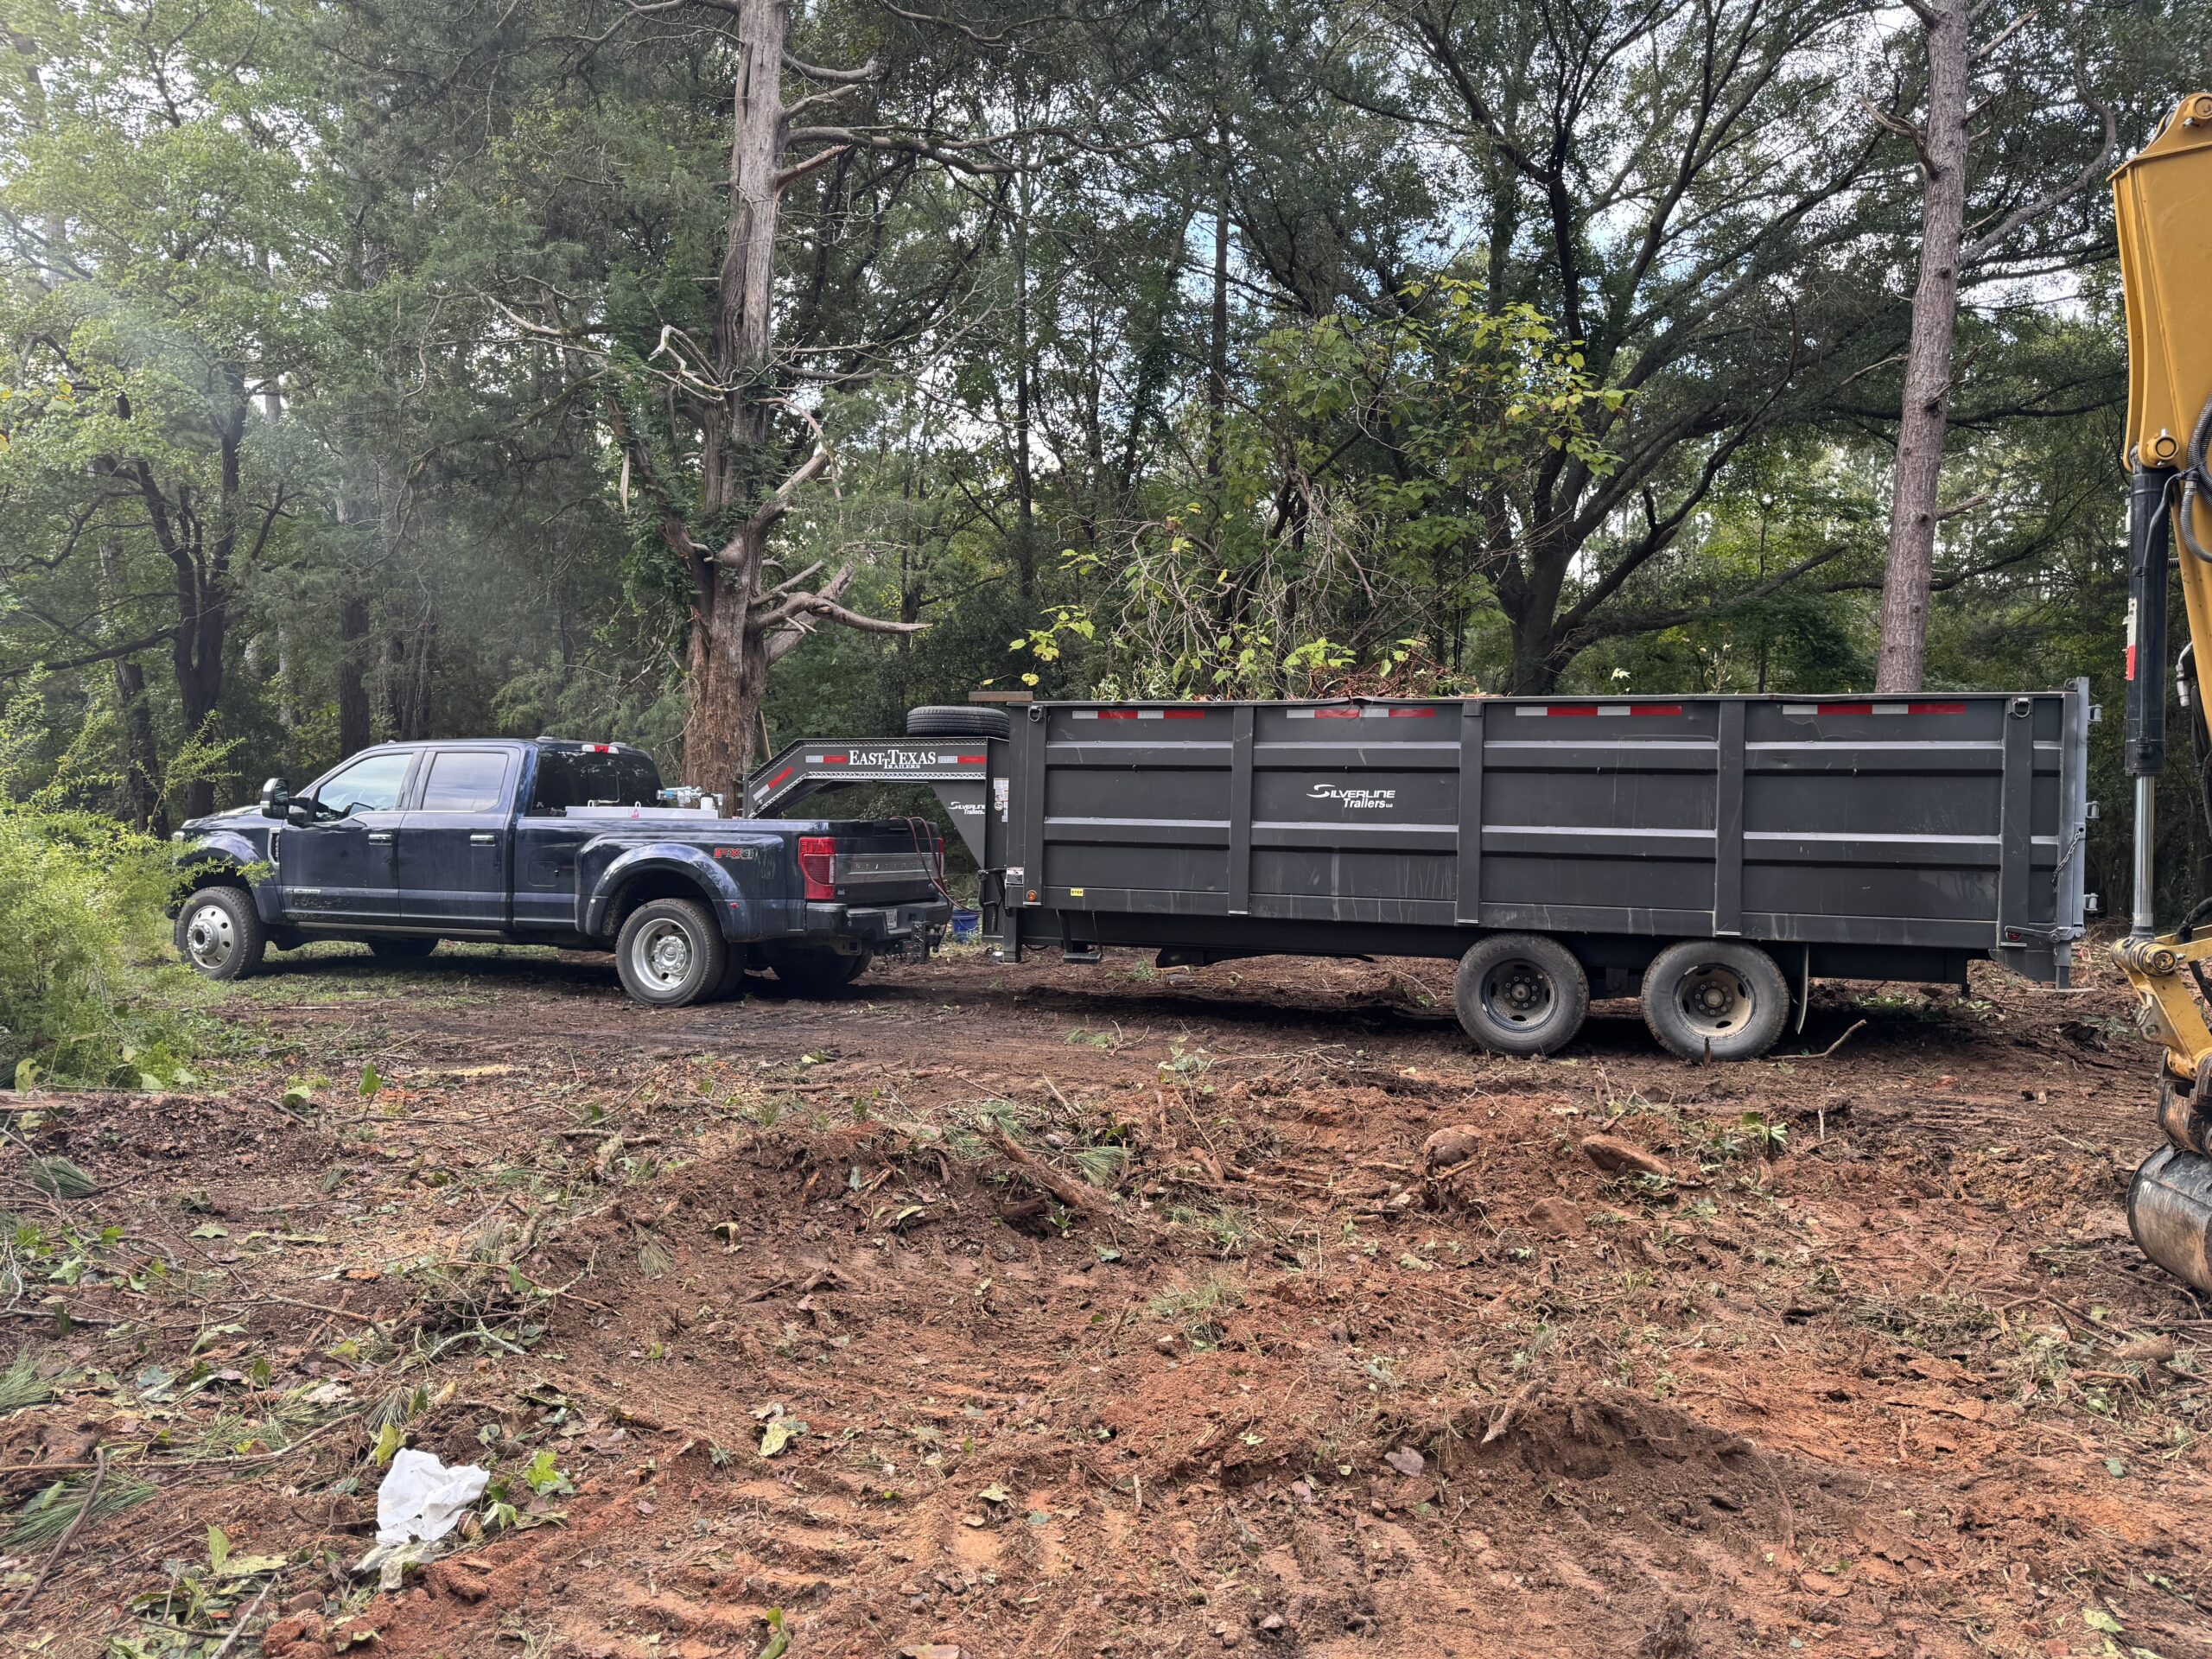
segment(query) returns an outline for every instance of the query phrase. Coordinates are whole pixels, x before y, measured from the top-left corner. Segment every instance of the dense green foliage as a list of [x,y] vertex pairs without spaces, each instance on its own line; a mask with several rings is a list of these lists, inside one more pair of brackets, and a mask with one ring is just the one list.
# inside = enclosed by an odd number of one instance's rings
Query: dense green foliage
[[22,1085],[41,1077],[130,1086],[162,1084],[175,1078],[185,1042],[175,1016],[149,998],[155,950],[164,933],[158,910],[171,881],[166,848],[98,814],[0,803],[0,924],[12,946],[0,956],[0,1081]]
[[[847,606],[927,631],[867,635],[817,619],[768,681],[769,735],[894,731],[906,706],[1028,681],[1046,694],[1285,695],[1388,685],[1447,691],[1849,690],[1868,684],[1919,184],[1911,144],[1863,111],[1912,107],[1919,67],[1896,10],[1840,0],[1662,5],[1239,0],[1055,16],[983,0],[948,18],[864,0],[793,5],[789,99],[804,143],[781,194],[773,356],[729,396],[770,416],[744,487],[757,500],[819,439],[836,457],[777,527],[771,582],[848,569]],[[690,594],[667,556],[667,511],[696,514],[704,458],[680,409],[708,359],[730,213],[733,8],[279,0],[0,0],[0,683],[29,697],[16,789],[159,830],[281,771],[300,780],[374,735],[555,730],[642,741],[678,764]],[[2089,673],[2116,713],[2122,485],[2112,456],[2126,384],[2107,203],[2093,189],[2028,222],[1967,287],[1929,650],[1932,685],[2016,687]],[[2196,0],[2108,11],[2027,12],[1989,64],[1971,202],[1977,226],[1999,224],[2097,156],[2105,106],[2132,147],[2205,60]],[[2119,891],[2116,811],[2094,846],[2092,886]],[[2164,823],[2173,852],[2202,834],[2180,777]],[[2099,795],[2117,807],[2116,720],[2098,729]]]

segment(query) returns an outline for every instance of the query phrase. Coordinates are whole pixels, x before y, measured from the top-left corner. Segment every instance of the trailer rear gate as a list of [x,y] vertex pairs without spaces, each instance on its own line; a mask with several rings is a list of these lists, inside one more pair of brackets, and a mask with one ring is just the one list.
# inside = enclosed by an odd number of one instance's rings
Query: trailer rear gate
[[2035,978],[2062,979],[2083,917],[2087,683],[2056,693],[1816,701],[1744,696],[1160,705],[1037,704],[1013,709],[1002,846],[983,861],[1005,872],[1005,944],[1178,945],[1215,956],[1286,950],[1459,955],[1475,928],[1567,935],[1592,963],[1633,967],[1665,940],[1715,938],[1809,947],[1809,973],[1957,979],[1972,957],[1995,956]]

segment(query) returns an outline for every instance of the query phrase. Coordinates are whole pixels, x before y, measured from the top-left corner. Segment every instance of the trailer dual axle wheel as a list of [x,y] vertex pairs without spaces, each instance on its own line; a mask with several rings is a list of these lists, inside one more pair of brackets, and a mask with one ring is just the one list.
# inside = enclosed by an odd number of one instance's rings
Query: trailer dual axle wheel
[[1571,951],[1554,939],[1531,934],[1500,934],[1484,938],[1466,952],[1454,977],[1455,1007],[1463,1027],[1478,1045],[1495,1053],[1525,1057],[1551,1054],[1572,1040],[1580,1029],[1588,1009],[1588,988],[1582,967]]
[[1738,941],[1682,941],[1663,950],[1645,971],[1641,1000],[1647,1027],[1662,1046],[1687,1059],[1746,1060],[1764,1052],[1782,1034],[1789,1011],[1789,994],[1780,969],[1764,951]]

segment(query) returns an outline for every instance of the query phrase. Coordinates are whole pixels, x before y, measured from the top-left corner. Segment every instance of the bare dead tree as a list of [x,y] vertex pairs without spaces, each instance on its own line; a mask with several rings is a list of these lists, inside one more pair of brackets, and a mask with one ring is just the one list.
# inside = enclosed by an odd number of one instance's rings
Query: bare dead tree
[[[1004,180],[1020,170],[1010,148],[1036,132],[965,134],[925,124],[835,119],[840,103],[886,80],[887,67],[873,60],[851,68],[813,64],[791,48],[791,0],[626,0],[623,14],[593,46],[644,19],[683,13],[715,13],[732,20],[735,62],[731,110],[728,220],[712,302],[712,339],[702,341],[671,326],[628,382],[582,331],[496,300],[512,324],[556,345],[581,368],[590,357],[605,418],[621,454],[624,492],[638,491],[655,518],[655,531],[683,568],[690,594],[683,773],[690,783],[728,793],[766,747],[760,713],[770,668],[822,624],[893,635],[918,632],[925,623],[873,617],[847,603],[859,572],[849,562],[778,576],[771,551],[777,528],[835,461],[831,444],[792,392],[803,379],[836,377],[817,364],[803,370],[777,339],[776,283],[780,204],[791,188],[827,170],[882,156],[944,170],[969,181]],[[696,448],[672,457],[658,448],[647,409],[674,411],[696,435]],[[999,36],[969,24],[888,7],[901,20],[956,32],[975,47],[994,46]],[[811,440],[794,448],[791,435],[802,429]]]

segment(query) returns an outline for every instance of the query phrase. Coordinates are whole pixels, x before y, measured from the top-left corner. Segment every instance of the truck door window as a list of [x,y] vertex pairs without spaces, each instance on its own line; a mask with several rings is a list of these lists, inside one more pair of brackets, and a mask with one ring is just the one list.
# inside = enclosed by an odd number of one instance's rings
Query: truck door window
[[498,751],[441,751],[434,755],[417,810],[480,814],[495,811],[502,801],[509,758]]
[[371,755],[343,769],[323,783],[315,793],[321,817],[340,818],[359,811],[396,810],[412,758],[406,752]]

